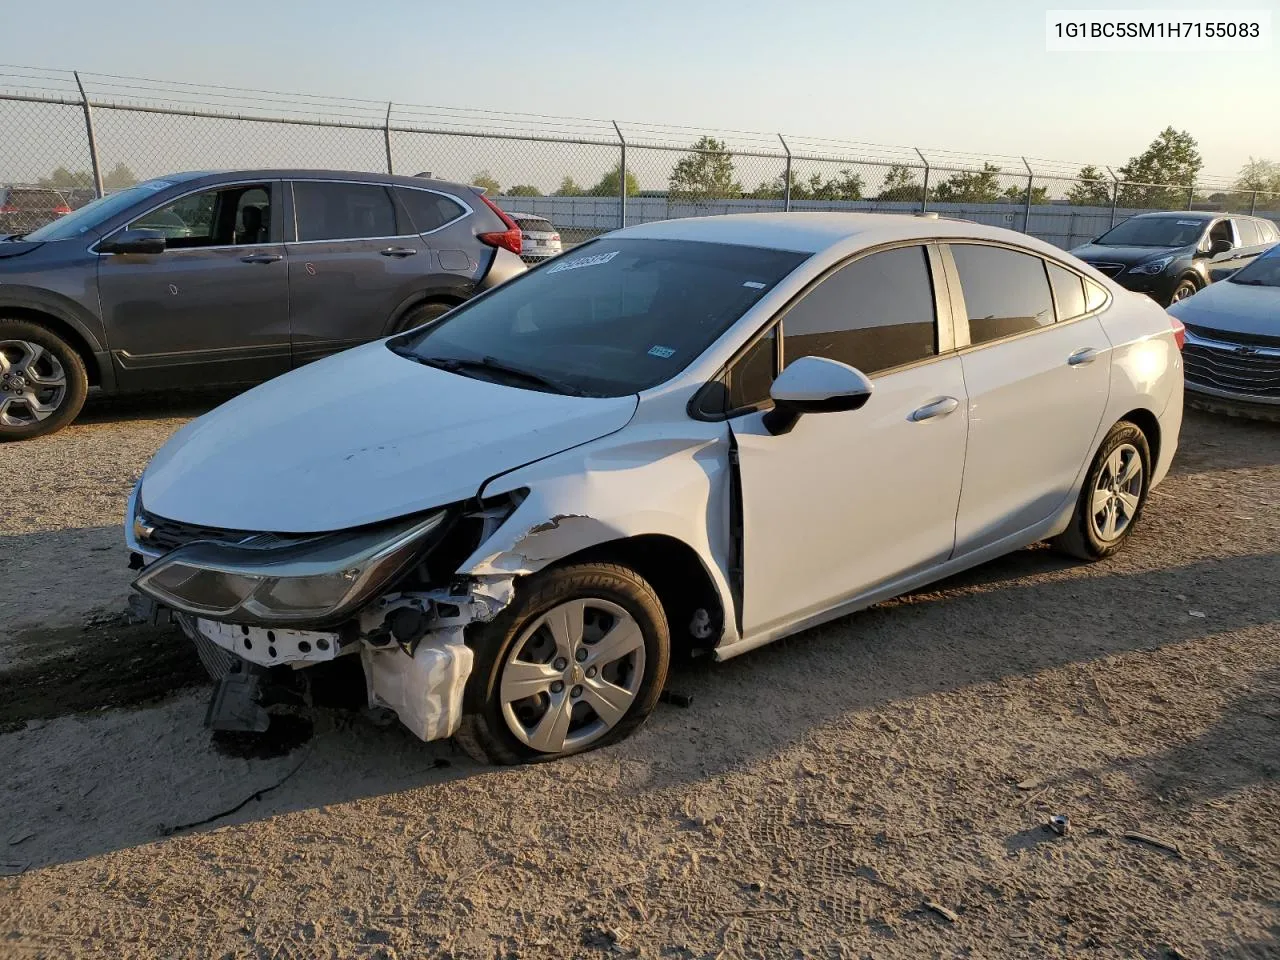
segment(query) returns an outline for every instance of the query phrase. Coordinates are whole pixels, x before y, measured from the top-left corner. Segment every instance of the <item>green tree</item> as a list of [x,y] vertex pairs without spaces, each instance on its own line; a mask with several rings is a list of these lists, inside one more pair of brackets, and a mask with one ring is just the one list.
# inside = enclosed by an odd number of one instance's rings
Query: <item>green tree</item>
[[1238,191],[1251,193],[1255,191],[1261,192],[1280,193],[1280,164],[1270,160],[1250,157],[1248,162],[1241,169],[1233,188]]
[[514,185],[507,189],[505,196],[535,197],[539,197],[543,195],[541,191],[536,187],[531,185]]
[[500,185],[487,169],[473,175],[471,179],[471,184],[475,186],[484,188],[487,193],[492,194],[498,194],[502,191]]
[[838,176],[824,181],[819,173],[812,173],[807,183],[809,198],[816,200],[858,200],[862,198],[864,185],[862,178],[846,168],[841,170]]
[[934,194],[934,198],[937,202],[950,203],[995,203],[1001,199],[997,177],[1000,172],[1000,167],[985,162],[982,170],[958,172],[939,184]]
[[[1007,201],[1023,205],[1027,203],[1027,190],[1025,186],[1011,186],[1005,190],[1002,196]],[[1032,205],[1048,204],[1048,186],[1033,186],[1031,190],[1031,201]]]
[[923,200],[923,185],[915,179],[915,169],[903,164],[893,164],[886,173],[881,190],[876,199],[883,202],[913,202],[918,203]]
[[727,151],[725,142],[708,136],[703,136],[691,146],[691,151],[676,163],[669,180],[669,192],[671,199],[688,202],[694,202],[743,196],[743,190],[736,178],[732,154]]
[[1096,166],[1086,165],[1077,172],[1077,182],[1067,191],[1066,198],[1069,204],[1078,206],[1109,207],[1112,203],[1114,182],[1109,176],[1105,176]]
[[47,177],[38,179],[38,186],[57,189],[91,189],[94,185],[92,174],[88,171],[79,171],[73,172],[64,166],[59,166]]
[[[620,184],[620,163],[604,175],[593,187],[585,191],[585,195],[600,197],[618,197]],[[627,196],[633,196],[637,194],[639,189],[637,179],[631,171],[627,171],[626,178],[626,190]]]
[[117,163],[112,169],[103,176],[104,189],[118,189],[135,185],[138,181],[137,177],[129,167],[122,163]]
[[1187,188],[1193,184],[1203,165],[1195,140],[1187,131],[1177,131],[1171,125],[1159,133],[1144,152],[1133,157],[1118,171],[1121,180],[1130,182],[1121,186],[1119,200],[1121,206],[1161,208],[1184,206],[1188,195]]
[[562,180],[560,185],[551,195],[564,197],[569,196],[580,196],[584,195],[584,191],[582,187],[575,182],[571,176],[565,176]]

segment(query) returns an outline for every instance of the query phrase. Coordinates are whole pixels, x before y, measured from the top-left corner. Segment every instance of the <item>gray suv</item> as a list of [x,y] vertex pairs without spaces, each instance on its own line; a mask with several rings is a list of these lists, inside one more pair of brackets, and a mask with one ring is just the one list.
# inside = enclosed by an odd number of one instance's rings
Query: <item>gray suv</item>
[[112,193],[32,232],[0,238],[0,440],[27,438],[55,431],[75,419],[91,385],[106,393],[261,382],[314,359],[425,323],[472,296],[523,271],[520,228],[478,189],[431,179],[334,171],[256,170],[171,175]]

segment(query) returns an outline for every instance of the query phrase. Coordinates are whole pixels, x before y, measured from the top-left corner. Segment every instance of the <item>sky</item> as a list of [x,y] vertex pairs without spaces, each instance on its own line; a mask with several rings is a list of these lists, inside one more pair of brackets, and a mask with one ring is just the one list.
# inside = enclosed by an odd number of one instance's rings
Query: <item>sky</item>
[[[761,131],[1077,162],[1118,164],[1139,151],[1167,124],[1190,131],[1199,142],[1206,174],[1232,176],[1250,156],[1280,160],[1280,44],[1262,53],[1046,53],[1045,9],[1214,8],[1210,0],[1119,3],[1009,0],[793,0],[783,3],[754,0],[654,0],[626,4],[563,0],[469,3],[397,0],[353,4],[348,0],[223,0],[219,3],[60,0],[55,29],[43,5],[6,0],[0,18],[0,63],[424,104]],[[1280,29],[1280,0],[1220,0],[1223,6],[1269,10]]]

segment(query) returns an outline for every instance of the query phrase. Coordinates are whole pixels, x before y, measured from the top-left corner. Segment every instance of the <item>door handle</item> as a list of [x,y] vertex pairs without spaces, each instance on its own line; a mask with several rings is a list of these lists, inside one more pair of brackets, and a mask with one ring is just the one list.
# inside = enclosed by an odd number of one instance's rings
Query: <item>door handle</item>
[[953,397],[945,397],[932,401],[912,412],[909,419],[914,422],[920,422],[948,415],[956,410],[959,406],[959,400]]
[[1098,351],[1094,348],[1083,348],[1071,354],[1067,359],[1067,363],[1072,366],[1084,365],[1094,362],[1098,356]]
[[283,259],[282,255],[274,254],[252,254],[241,258],[241,262],[253,264],[267,264],[276,262]]
[[390,247],[380,251],[382,256],[401,258],[414,255],[419,251],[415,248],[405,247]]

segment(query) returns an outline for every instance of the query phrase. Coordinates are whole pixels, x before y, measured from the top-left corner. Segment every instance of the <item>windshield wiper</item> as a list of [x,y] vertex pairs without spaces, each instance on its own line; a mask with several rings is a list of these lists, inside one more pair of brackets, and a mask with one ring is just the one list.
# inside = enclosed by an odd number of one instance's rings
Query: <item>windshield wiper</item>
[[485,371],[503,375],[545,388],[557,393],[576,396],[584,396],[584,391],[566,382],[515,366],[491,356],[484,356],[479,359],[463,359],[459,358],[423,356],[407,352],[402,354],[425,364],[452,372],[468,369]]

